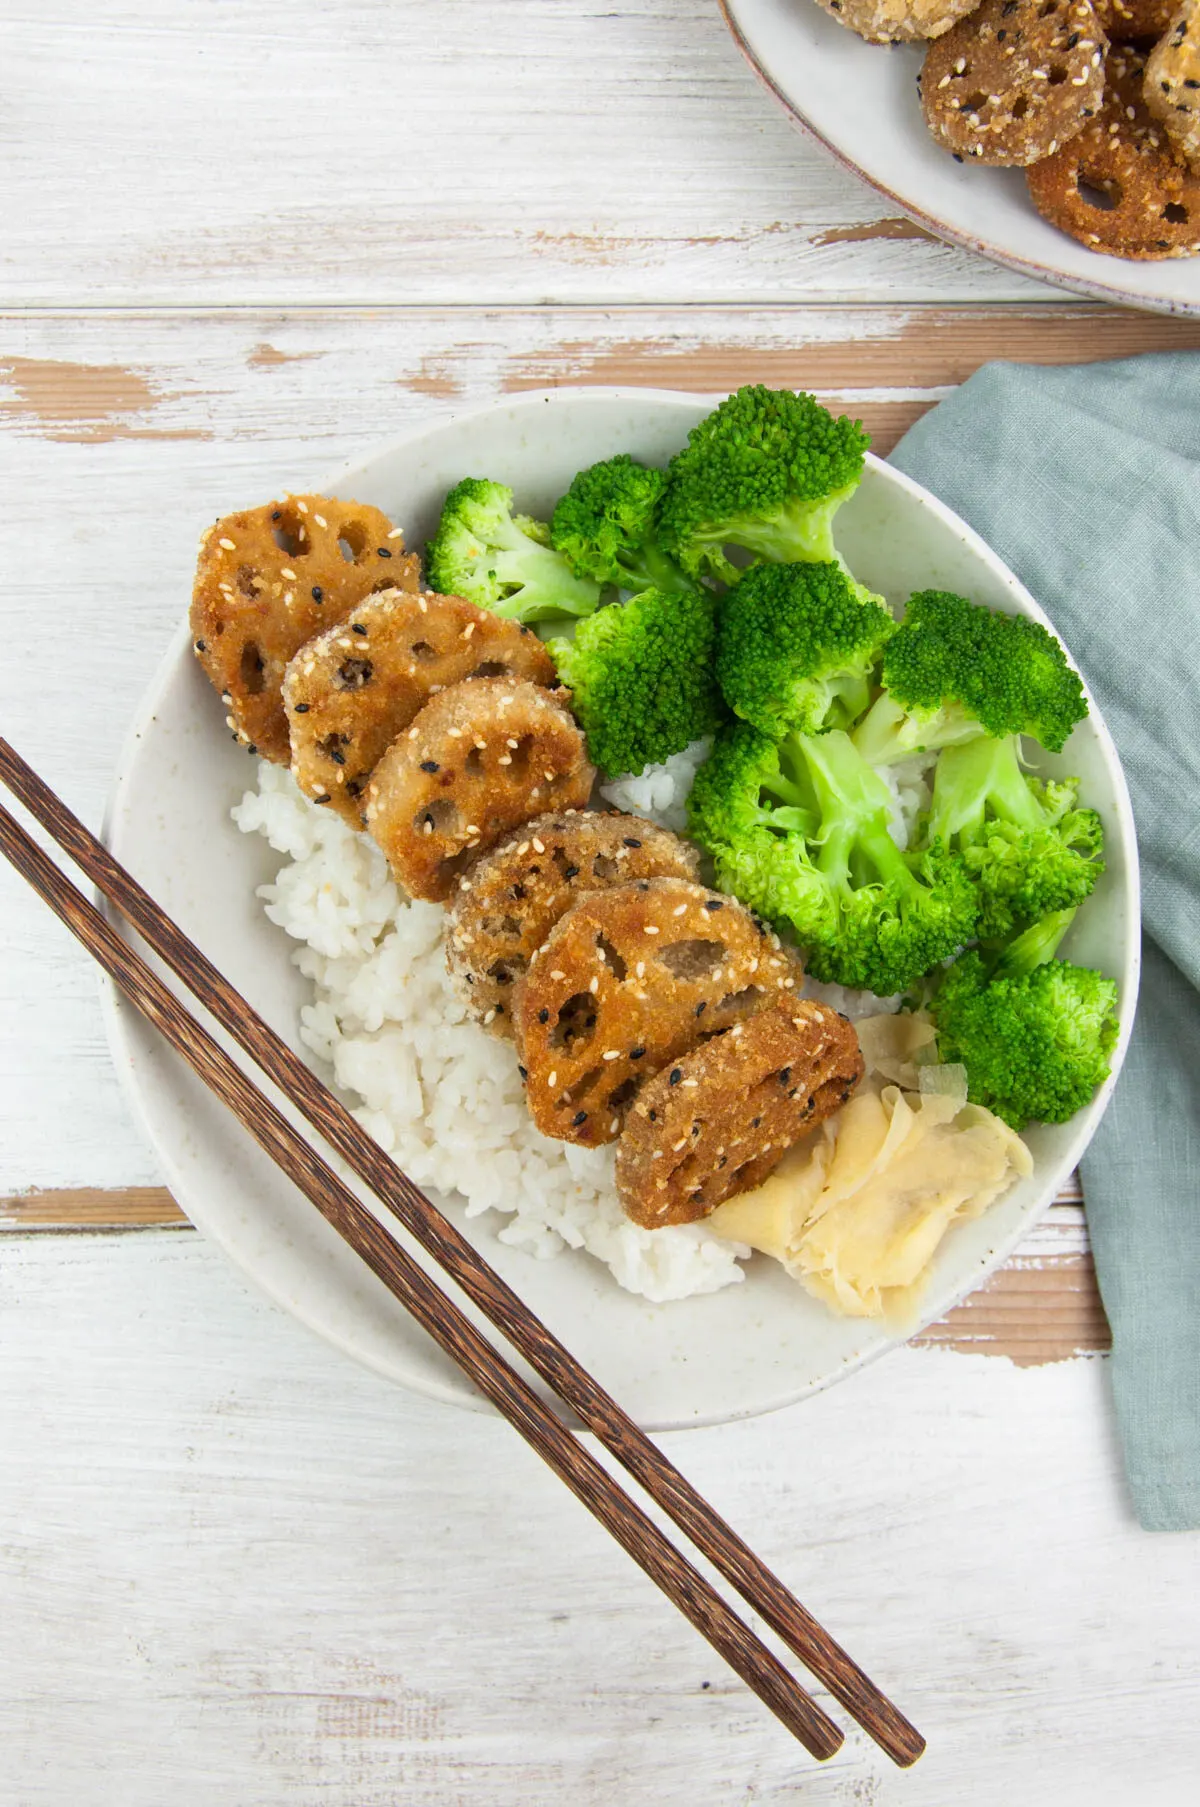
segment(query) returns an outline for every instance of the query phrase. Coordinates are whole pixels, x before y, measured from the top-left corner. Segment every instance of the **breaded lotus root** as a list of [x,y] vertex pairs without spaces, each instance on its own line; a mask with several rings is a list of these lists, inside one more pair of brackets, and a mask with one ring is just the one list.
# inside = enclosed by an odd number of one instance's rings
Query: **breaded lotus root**
[[1145,260],[1187,256],[1200,251],[1200,179],[1174,160],[1163,127],[1148,113],[1141,96],[1145,60],[1129,47],[1116,47],[1108,52],[1106,97],[1101,111],[1072,142],[1026,173],[1033,205],[1047,220],[1092,249],[1128,259]]
[[737,901],[680,878],[645,879],[580,898],[558,921],[519,982],[513,1006],[517,1045],[527,1077],[527,1102],[536,1126],[547,1135],[592,1147],[615,1139],[631,1101],[654,1074],[710,1036],[750,1016],[782,990],[795,990],[801,976],[799,961]]
[[581,808],[587,803],[595,778],[581,732],[568,709],[553,694],[523,679],[481,678],[455,684],[431,698],[406,730],[395,739],[367,783],[365,821],[400,884],[416,897],[445,902],[473,860],[522,823],[551,809]]
[[464,679],[513,676],[547,687],[557,683],[555,665],[532,631],[457,597],[387,590],[367,597],[338,625],[304,645],[288,666],[282,691],[290,735],[292,773],[301,789],[318,802],[327,803],[355,828],[362,827],[362,794],[369,776],[395,737],[409,726],[432,695]]
[[1170,28],[1178,7],[1178,0],[1094,0],[1098,17],[1102,28],[1111,42],[1124,43],[1158,39]]
[[819,0],[820,4],[841,24],[870,42],[879,44],[936,39],[958,20],[973,10],[977,0]]
[[286,667],[301,646],[324,628],[339,621],[371,591],[386,588],[414,590],[419,586],[419,560],[404,551],[403,534],[377,508],[308,494],[225,516],[203,535],[190,614],[194,651],[228,710],[228,724],[241,741],[276,763],[287,764],[291,753],[281,691]]
[[1143,97],[1149,112],[1161,122],[1177,155],[1194,174],[1200,174],[1200,10],[1192,0],[1188,0],[1170,19],[1165,34],[1149,54],[1143,85]]
[[681,1058],[645,1086],[628,1114],[616,1151],[616,1182],[622,1206],[632,1220],[650,1229],[702,1219],[729,1197],[760,1185],[791,1146],[847,1102],[865,1068],[854,1027],[848,1020],[826,1005],[788,996]]
[[1026,167],[1051,154],[1079,133],[1100,108],[1104,87],[1104,54],[1107,44],[1090,0],[984,0],[981,6],[931,46],[926,54],[919,81],[925,122],[934,138],[962,160],[971,159],[987,165]]
[[448,907],[445,936],[448,968],[461,996],[476,1016],[497,1035],[512,1037],[512,989],[555,924],[579,896],[644,878],[673,877],[694,880],[699,865],[697,850],[667,830],[633,816],[584,810],[541,816],[525,824],[478,861],[460,881]]

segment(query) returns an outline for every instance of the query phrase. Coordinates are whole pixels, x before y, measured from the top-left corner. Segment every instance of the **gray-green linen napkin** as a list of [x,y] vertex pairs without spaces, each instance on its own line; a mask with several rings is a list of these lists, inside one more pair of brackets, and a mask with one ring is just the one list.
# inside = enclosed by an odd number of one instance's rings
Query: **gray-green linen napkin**
[[1142,862],[1144,967],[1140,1002],[1127,1064],[1082,1168],[1086,1208],[1100,1286],[1113,1333],[1112,1382],[1128,1477],[1139,1521],[1150,1531],[1200,1529],[1200,354],[1180,353],[1068,368],[988,365],[910,430],[891,460],[953,507],[1000,554],[1044,606],[1078,663],[1116,740],[1131,792]]

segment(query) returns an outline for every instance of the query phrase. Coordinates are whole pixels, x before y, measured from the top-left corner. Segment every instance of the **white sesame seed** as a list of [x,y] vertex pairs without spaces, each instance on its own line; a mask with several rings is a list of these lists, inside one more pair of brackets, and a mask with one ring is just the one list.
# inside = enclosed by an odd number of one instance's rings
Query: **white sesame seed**
[[309,514],[309,509],[307,503],[300,499],[296,499],[296,506],[301,513],[305,515]]
[[397,527],[389,531],[387,537],[389,541],[397,538],[403,537],[403,528]]
[[286,580],[296,581],[296,574],[294,570],[287,567],[281,568],[280,575]]
[[676,907],[672,913],[674,917],[684,916],[689,906],[685,903]]
[[540,854],[544,854],[546,849],[544,843],[536,837],[532,837],[532,843],[533,849]]
[[328,524],[326,518],[319,514],[315,513],[313,517],[316,523],[323,529],[327,528]]
[[647,924],[644,931],[648,935],[656,935],[660,932],[658,926],[651,924]]
[[473,634],[475,630],[475,621],[470,621],[464,628],[461,636],[464,640],[468,640]]
[[610,1132],[615,1134],[619,1128],[619,1118],[613,1118],[610,1123]]
[[219,544],[222,549],[231,551],[236,550],[235,542],[227,538],[223,537],[219,540]]
[[558,970],[552,970],[550,974],[550,979],[557,981],[561,981],[565,979],[565,972]]
[[550,1072],[547,1081],[548,1087],[553,1088],[557,1083],[558,1075],[556,1069]]

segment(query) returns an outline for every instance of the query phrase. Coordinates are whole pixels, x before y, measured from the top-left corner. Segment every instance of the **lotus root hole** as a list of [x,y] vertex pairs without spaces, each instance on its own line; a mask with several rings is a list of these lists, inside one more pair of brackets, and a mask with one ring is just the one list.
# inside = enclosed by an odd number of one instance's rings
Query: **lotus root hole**
[[466,773],[475,776],[483,775],[485,769],[481,749],[473,746],[468,752],[464,763]]
[[606,965],[618,981],[623,981],[627,974],[626,962],[616,948],[603,934],[598,934],[596,941],[597,948]]
[[724,941],[692,938],[677,942],[663,949],[658,959],[679,981],[697,981],[719,970],[726,960],[726,949]]
[[430,802],[419,812],[414,821],[414,827],[417,833],[424,833],[427,825],[430,833],[451,834],[455,832],[459,824],[459,813],[455,804],[447,798],[439,798]]
[[483,662],[468,675],[474,679],[504,677],[511,675],[508,665],[502,661],[496,660],[489,660]]
[[511,984],[513,979],[513,973],[510,968],[510,964],[503,961],[496,961],[488,969],[488,976],[497,984],[502,986]]
[[237,569],[236,582],[239,589],[246,597],[253,599],[257,593],[256,581],[258,574],[252,566],[244,564]]
[[371,661],[363,658],[349,657],[338,668],[336,679],[337,687],[344,690],[355,690],[363,688],[370,680],[373,674],[373,666]]
[[560,1008],[550,1038],[550,1046],[560,1048],[570,1053],[586,1044],[594,1034],[597,1020],[595,998],[588,992],[580,992],[569,997]]
[[603,853],[596,853],[592,863],[592,870],[595,877],[605,883],[611,883],[618,875],[618,866],[616,861],[611,857]]
[[721,1012],[734,1012],[742,1014],[749,1013],[758,1005],[762,995],[760,988],[751,985],[735,993],[726,994],[720,1001],[717,1009]]
[[1068,78],[1068,71],[1062,64],[1053,64],[1049,70],[1047,80],[1049,86],[1058,86],[1066,82]]
[[445,858],[439,862],[437,869],[438,881],[449,890],[453,888],[458,878],[464,874],[474,861],[476,850],[469,846],[465,846],[456,854]]
[[529,769],[533,745],[532,736],[527,735],[520,738],[516,747],[507,749],[511,757],[511,763],[507,769],[510,777],[519,780],[524,778]]
[[964,98],[961,104],[961,110],[965,113],[979,113],[987,103],[988,95],[982,91],[977,91]]
[[338,544],[345,562],[358,563],[366,552],[367,542],[366,530],[362,522],[352,521],[343,525],[340,530]]
[[1119,207],[1123,198],[1123,192],[1119,183],[1107,176],[1094,176],[1081,172],[1077,178],[1077,187],[1080,199],[1087,205],[1101,211],[1112,211]]
[[415,660],[419,663],[428,663],[434,661],[438,656],[434,647],[428,642],[423,639],[411,645],[410,651]]
[[299,514],[289,509],[279,510],[279,518],[273,523],[273,536],[276,544],[290,559],[306,556],[310,549],[307,527]]
[[240,679],[245,692],[250,695],[261,695],[265,686],[265,668],[260,648],[253,642],[246,642],[243,647],[240,662]]
[[1187,224],[1189,217],[1188,209],[1182,204],[1175,202],[1170,202],[1164,207],[1162,217],[1171,224]]
[[562,1103],[569,1108],[578,1105],[594,1087],[601,1076],[601,1069],[597,1067],[591,1069],[562,1095]]
[[1011,109],[1012,117],[1018,120],[1024,118],[1028,111],[1029,101],[1027,96],[1021,95],[1015,100]]
[[608,1108],[615,1112],[623,1111],[632,1103],[640,1088],[640,1080],[635,1076],[630,1075],[610,1093],[607,1100]]

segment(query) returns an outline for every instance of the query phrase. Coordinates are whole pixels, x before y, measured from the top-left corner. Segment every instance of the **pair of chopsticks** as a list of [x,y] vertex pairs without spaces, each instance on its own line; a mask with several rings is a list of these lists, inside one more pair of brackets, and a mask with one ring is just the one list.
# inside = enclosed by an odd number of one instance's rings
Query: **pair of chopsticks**
[[[362,1180],[502,1335],[887,1754],[902,1767],[915,1762],[925,1747],[921,1735],[447,1219],[443,1216],[150,897],[6,742],[0,739],[0,779],[233,1040]],[[7,810],[0,806],[0,849],[149,1022],[161,1033],[414,1317],[813,1756],[825,1760],[841,1746],[843,1733],[768,1648],[437,1284],[355,1195]]]

